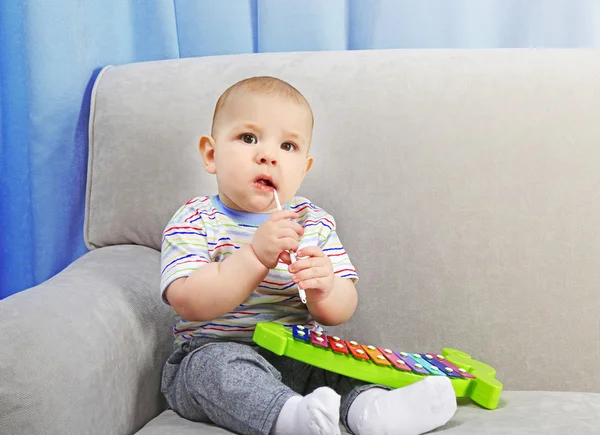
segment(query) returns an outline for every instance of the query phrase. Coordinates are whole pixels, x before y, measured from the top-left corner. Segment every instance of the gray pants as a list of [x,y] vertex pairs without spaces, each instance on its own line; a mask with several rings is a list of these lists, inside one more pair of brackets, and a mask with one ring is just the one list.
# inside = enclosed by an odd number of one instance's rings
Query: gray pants
[[328,386],[342,396],[340,411],[340,417],[346,428],[348,409],[358,394],[374,385],[319,369],[292,359],[275,355],[271,352],[253,345],[197,338],[176,349],[164,366],[161,389],[166,398],[170,408],[186,419],[201,422],[210,422],[240,434],[268,435],[286,401],[294,395],[305,395],[322,386]]

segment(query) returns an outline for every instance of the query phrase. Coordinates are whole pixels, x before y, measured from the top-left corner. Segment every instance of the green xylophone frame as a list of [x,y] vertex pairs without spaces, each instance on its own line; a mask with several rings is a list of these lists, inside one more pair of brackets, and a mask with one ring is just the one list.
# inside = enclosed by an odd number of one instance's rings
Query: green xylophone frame
[[[290,329],[286,328],[281,324],[270,322],[257,323],[253,338],[254,342],[260,346],[278,355],[289,357],[314,366],[323,369],[370,383],[384,385],[394,388],[400,388],[424,379],[425,375],[401,371],[389,366],[381,366],[369,361],[357,359],[351,356],[318,347],[294,338]],[[450,378],[454,390],[457,397],[468,397],[481,406],[488,409],[493,409],[497,407],[503,386],[495,377],[496,372],[494,368],[482,362],[473,359],[467,354],[456,349],[444,348],[441,354],[451,363],[473,375],[476,379],[460,378]]]

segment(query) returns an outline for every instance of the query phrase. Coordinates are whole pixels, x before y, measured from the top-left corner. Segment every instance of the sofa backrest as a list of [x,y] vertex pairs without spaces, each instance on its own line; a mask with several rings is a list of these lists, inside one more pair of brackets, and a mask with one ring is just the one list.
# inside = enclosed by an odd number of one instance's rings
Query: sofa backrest
[[[335,216],[339,234],[359,273],[360,306],[354,319],[340,331],[347,335],[389,347],[398,346],[410,351],[439,351],[443,346],[456,347],[495,366],[508,388],[600,390],[600,378],[588,376],[600,358],[600,267],[600,103],[600,52],[583,50],[388,50],[224,56],[132,64],[104,69],[95,84],[90,125],[90,152],[85,237],[89,248],[120,244],[138,244],[160,249],[162,231],[175,210],[193,196],[216,193],[215,179],[204,172],[197,145],[200,135],[208,133],[217,96],[237,80],[254,75],[274,75],[290,82],[307,97],[316,115],[312,152],[317,161],[299,192]],[[561,375],[567,355],[576,357],[580,370]]]

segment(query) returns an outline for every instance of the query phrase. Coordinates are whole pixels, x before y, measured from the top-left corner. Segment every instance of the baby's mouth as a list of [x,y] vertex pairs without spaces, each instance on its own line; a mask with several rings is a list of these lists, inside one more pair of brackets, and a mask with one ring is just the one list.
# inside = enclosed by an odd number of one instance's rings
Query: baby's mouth
[[271,178],[269,177],[261,177],[263,176],[256,178],[255,183],[270,188],[275,189],[276,187]]

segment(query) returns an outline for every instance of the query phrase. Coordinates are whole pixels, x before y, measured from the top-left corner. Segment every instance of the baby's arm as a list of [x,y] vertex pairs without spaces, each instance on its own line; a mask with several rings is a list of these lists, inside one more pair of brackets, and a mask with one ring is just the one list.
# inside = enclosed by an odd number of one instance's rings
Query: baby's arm
[[347,278],[342,278],[338,276],[334,276],[334,284],[330,293],[323,299],[315,301],[307,298],[307,306],[314,319],[319,323],[325,326],[332,326],[342,324],[351,318],[357,306],[358,299],[356,289],[353,281]]
[[180,316],[189,321],[205,321],[215,319],[239,306],[252,292],[270,271],[259,261],[250,245],[245,245],[220,263],[210,263],[198,268],[187,277],[177,279],[171,283],[165,292],[165,297],[173,308]]
[[282,252],[290,249],[295,250],[298,246],[298,238],[303,232],[302,227],[291,219],[298,218],[297,213],[287,210],[275,213],[257,229],[251,244],[244,246],[221,262],[205,264],[192,272],[189,276],[175,280],[166,288],[165,297],[179,315],[189,321],[202,321],[213,320],[231,311],[245,301],[266,276],[271,268],[275,267]]

